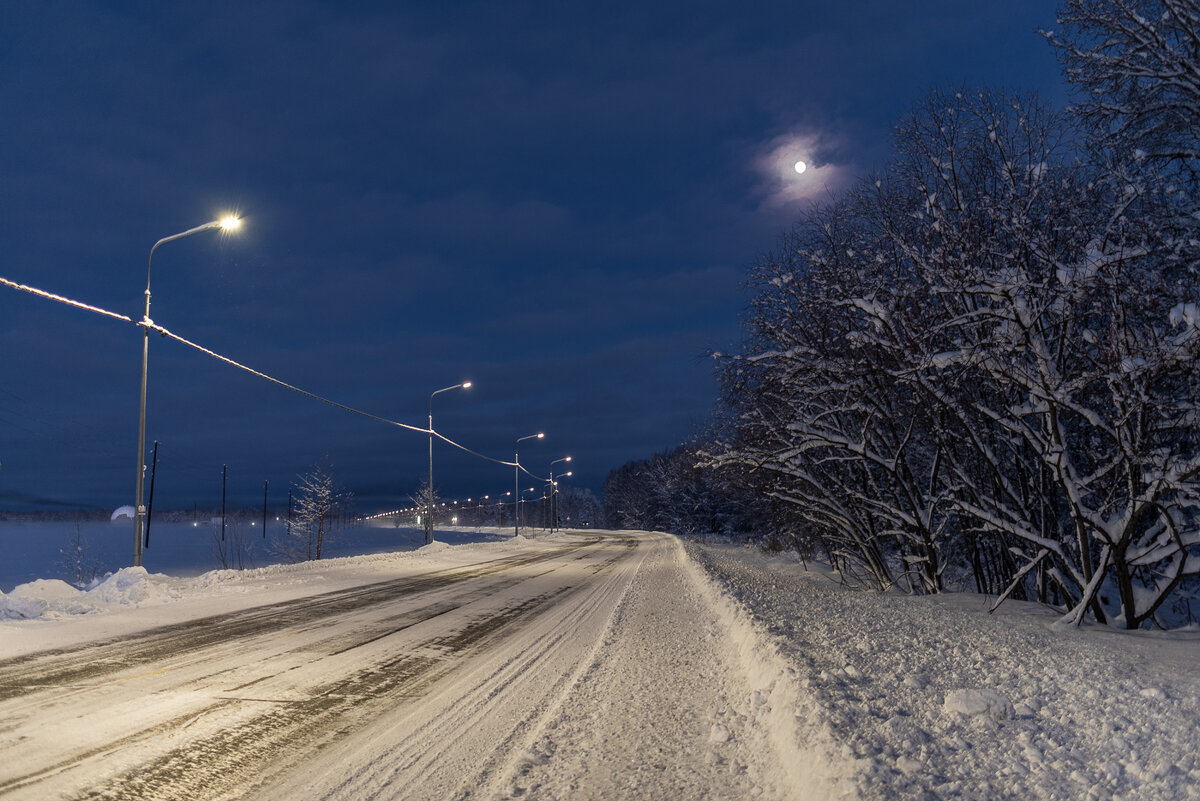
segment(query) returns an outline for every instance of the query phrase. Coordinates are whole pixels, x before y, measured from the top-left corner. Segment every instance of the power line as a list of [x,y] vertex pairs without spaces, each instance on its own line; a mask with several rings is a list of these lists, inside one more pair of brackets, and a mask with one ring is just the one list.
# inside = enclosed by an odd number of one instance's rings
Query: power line
[[344,411],[395,427],[435,437],[454,447],[479,458],[503,466],[515,467],[535,479],[542,479],[515,462],[491,457],[473,450],[447,437],[432,429],[406,424],[357,409],[303,389],[243,364],[183,337],[148,319],[136,321],[127,316],[0,277],[0,284],[41,297],[118,320],[131,323],[159,333],[199,352],[272,383]]

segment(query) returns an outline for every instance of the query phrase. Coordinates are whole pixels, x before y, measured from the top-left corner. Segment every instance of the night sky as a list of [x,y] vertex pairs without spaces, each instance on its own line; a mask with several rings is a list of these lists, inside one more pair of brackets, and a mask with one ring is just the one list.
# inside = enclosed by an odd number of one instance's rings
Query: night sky
[[[929,88],[984,84],[1037,91],[1057,106],[1067,99],[1053,54],[1036,30],[1055,27],[1053,1],[816,2],[756,3],[227,3],[7,2],[0,9],[0,276],[140,319],[148,252],[155,241],[236,210],[246,219],[236,236],[207,232],[161,246],[154,258],[151,318],[184,337],[314,393],[382,417],[423,427],[430,392],[468,379],[475,388],[436,396],[434,428],[480,453],[511,460],[516,438],[545,430],[546,440],[521,443],[521,462],[543,476],[552,460],[572,454],[577,484],[598,490],[609,469],[679,443],[702,428],[718,394],[707,350],[735,347],[747,295],[741,283],[757,254],[771,249],[808,199],[827,197],[887,159],[891,126]],[[155,334],[150,339],[148,442],[161,441],[155,508],[219,504],[222,465],[228,465],[231,500],[260,503],[265,480],[279,503],[297,474],[326,459],[364,514],[395,506],[414,493],[426,470],[427,438],[338,410],[258,379]],[[133,501],[142,329],[0,286],[0,509],[113,507]],[[436,484],[450,498],[511,490],[513,470],[437,445]],[[813,165],[802,177],[791,168],[799,157]]]

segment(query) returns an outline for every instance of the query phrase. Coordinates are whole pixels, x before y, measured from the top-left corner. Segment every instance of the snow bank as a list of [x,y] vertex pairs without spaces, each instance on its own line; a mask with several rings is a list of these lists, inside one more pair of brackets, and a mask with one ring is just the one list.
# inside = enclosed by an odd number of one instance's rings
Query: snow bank
[[1058,614],[1030,603],[1011,602],[990,616],[986,599],[965,594],[919,597],[844,588],[829,574],[805,571],[799,563],[743,547],[688,544],[687,548],[707,575],[754,621],[800,684],[805,719],[824,723],[834,743],[827,753],[852,759],[861,798],[908,801],[943,798],[967,801],[1056,801],[1060,799],[1200,799],[1200,639],[1193,633],[1118,632],[1104,627],[1063,630],[1054,626]]
[[99,605],[133,605],[152,600],[174,597],[164,585],[164,581],[169,577],[164,576],[154,579],[144,567],[126,567],[100,581],[85,594]]
[[244,570],[218,569],[188,579],[150,572],[143,567],[126,567],[95,581],[84,592],[57,579],[40,579],[19,585],[7,594],[0,592],[0,620],[56,620],[65,617],[114,611],[121,608],[150,606],[232,593],[249,594],[285,585],[304,585],[324,581],[328,575],[375,570],[379,571],[409,563],[427,564],[436,558],[453,563],[470,559],[470,554],[482,549],[489,553],[504,553],[529,547],[531,540],[522,537],[503,541],[450,544],[438,541],[411,551],[397,551],[286,564],[278,564]]
[[[685,558],[685,562],[693,580],[729,635],[726,639],[731,662],[741,666],[751,690],[748,704],[751,718],[767,735],[788,775],[784,778],[796,799],[818,801],[859,798],[853,779],[857,763],[854,753],[837,745],[821,710],[799,685],[797,672],[781,655],[775,643],[759,622],[692,558]],[[728,732],[714,728],[709,740],[728,737]]]
[[41,579],[17,586],[10,594],[0,593],[0,618],[13,620],[47,618],[94,613],[106,608],[118,606],[135,606],[151,600],[168,600],[179,595],[166,585],[170,577],[150,574],[142,567],[129,567],[96,581],[88,590],[82,591],[60,580],[54,579]]

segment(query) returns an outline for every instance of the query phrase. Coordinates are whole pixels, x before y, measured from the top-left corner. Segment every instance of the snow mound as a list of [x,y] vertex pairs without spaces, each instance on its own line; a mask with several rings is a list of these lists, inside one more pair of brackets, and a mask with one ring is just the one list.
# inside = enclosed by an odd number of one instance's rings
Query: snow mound
[[39,599],[49,602],[77,600],[81,594],[80,590],[61,580],[55,579],[40,579],[20,585],[13,589],[9,596],[30,600]]
[[110,522],[114,522],[121,519],[126,519],[133,520],[135,516],[135,510],[133,506],[129,505],[125,505],[114,510],[110,518]]
[[132,605],[161,596],[151,579],[151,574],[143,567],[126,567],[110,575],[93,588],[87,591],[88,598],[108,604]]
[[94,611],[83,601],[84,593],[63,581],[55,579],[40,579],[16,587],[6,596],[0,592],[0,619],[32,619],[45,617],[52,613],[78,614]]
[[41,617],[47,609],[46,602],[35,599],[27,599],[4,594],[0,591],[0,620],[12,620],[29,619]]

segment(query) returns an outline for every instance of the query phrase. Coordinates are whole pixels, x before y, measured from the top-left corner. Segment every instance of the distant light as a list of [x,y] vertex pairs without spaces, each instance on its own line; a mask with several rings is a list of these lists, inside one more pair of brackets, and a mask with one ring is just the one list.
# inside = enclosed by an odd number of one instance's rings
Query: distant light
[[805,162],[801,160],[796,162],[794,166],[796,173],[801,174],[805,172],[807,168],[807,166]]
[[237,230],[241,226],[242,220],[235,215],[226,215],[219,220],[222,229],[229,231]]

